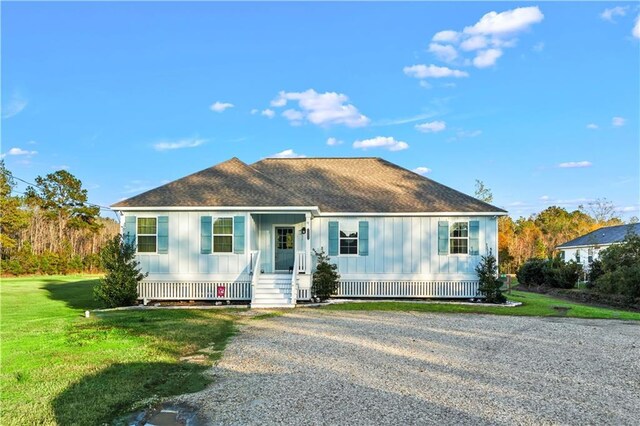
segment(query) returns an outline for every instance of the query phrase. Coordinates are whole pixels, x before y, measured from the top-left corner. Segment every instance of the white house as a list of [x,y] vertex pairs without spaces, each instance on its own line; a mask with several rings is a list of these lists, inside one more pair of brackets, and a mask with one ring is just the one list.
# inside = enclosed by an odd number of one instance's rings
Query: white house
[[630,232],[640,235],[640,223],[634,224],[620,225],[601,228],[567,242],[557,247],[560,252],[563,259],[567,261],[573,260],[583,265],[584,270],[589,270],[590,264],[600,256],[600,252],[613,244],[620,243],[624,240],[625,236]]
[[123,235],[137,246],[137,258],[148,275],[139,286],[139,297],[146,300],[246,300],[254,307],[294,306],[297,301],[311,299],[311,276],[314,266],[313,249],[324,249],[338,266],[341,279],[337,297],[471,298],[477,296],[477,275],[474,268],[490,249],[497,256],[497,220],[505,211],[379,158],[331,158],[265,159],[249,165],[235,158],[112,205],[123,217]]

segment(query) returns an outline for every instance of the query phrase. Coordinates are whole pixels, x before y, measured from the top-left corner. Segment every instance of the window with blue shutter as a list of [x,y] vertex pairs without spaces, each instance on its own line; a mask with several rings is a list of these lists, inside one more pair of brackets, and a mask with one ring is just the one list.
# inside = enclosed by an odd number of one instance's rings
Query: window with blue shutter
[[245,239],[245,216],[234,216],[234,253],[239,254],[244,253]]
[[169,230],[168,226],[169,216],[158,216],[158,227],[157,231],[158,245],[158,254],[168,254],[168,234]]
[[123,239],[126,244],[132,245],[136,245],[136,216],[125,216],[125,221],[123,235]]
[[200,231],[201,237],[201,254],[211,254],[212,248],[212,216],[201,216],[201,227]]
[[358,235],[359,239],[359,256],[368,256],[369,240],[368,229],[369,231],[368,221],[359,221],[359,231]]
[[479,221],[469,221],[469,255],[479,255]]
[[337,221],[332,221],[328,223],[328,230],[329,234],[328,237],[329,243],[328,256],[334,256],[338,255],[339,233],[339,226]]
[[448,231],[448,221],[438,221],[438,255],[448,255],[448,244],[449,240]]

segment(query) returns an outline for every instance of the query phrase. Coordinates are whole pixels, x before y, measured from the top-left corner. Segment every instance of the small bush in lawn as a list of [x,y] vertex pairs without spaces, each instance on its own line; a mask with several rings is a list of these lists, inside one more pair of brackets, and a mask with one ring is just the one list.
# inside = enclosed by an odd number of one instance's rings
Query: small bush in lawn
[[337,265],[329,263],[330,259],[321,247],[320,251],[312,250],[317,257],[317,263],[316,270],[313,274],[312,293],[313,295],[323,301],[327,299],[338,290],[340,276],[337,271]]
[[101,262],[106,274],[95,288],[94,293],[95,298],[109,307],[129,306],[134,304],[137,299],[137,284],[148,274],[142,274],[138,267],[140,263],[135,260],[135,246],[123,240],[122,236],[118,234],[106,243],[100,253]]
[[575,287],[582,273],[582,266],[573,260],[566,262],[558,258],[552,260],[546,261],[543,270],[544,285],[548,287],[568,289]]
[[587,288],[592,289],[597,279],[604,274],[602,263],[599,259],[595,259],[589,266],[589,270],[587,276]]
[[533,258],[535,259],[530,259],[524,263],[516,273],[517,278],[519,283],[531,287],[536,286],[540,286],[544,285],[544,275],[543,271],[546,261],[542,259],[537,259]]
[[481,261],[475,268],[479,278],[479,284],[478,291],[485,296],[485,301],[489,303],[504,303],[506,299],[501,290],[502,283],[497,276],[497,263],[495,258],[491,252],[486,256],[482,256]]

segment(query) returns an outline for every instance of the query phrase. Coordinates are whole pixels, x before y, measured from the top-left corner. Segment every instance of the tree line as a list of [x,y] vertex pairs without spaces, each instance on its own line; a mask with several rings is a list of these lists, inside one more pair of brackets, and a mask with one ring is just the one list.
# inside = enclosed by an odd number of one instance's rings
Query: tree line
[[21,275],[26,274],[63,274],[81,272],[101,272],[99,253],[106,242],[119,232],[119,224],[114,220],[100,216],[100,207],[89,203],[87,190],[82,187],[82,182],[66,170],[60,170],[43,177],[39,176],[21,194],[16,191],[16,180],[13,175],[6,167],[4,161],[0,161],[0,245],[1,270],[3,274]]
[[[528,259],[552,259],[557,253],[556,247],[563,243],[602,227],[620,225],[624,223],[618,215],[614,205],[605,199],[597,199],[570,211],[558,206],[551,206],[538,213],[516,219],[507,216],[499,217],[498,254],[501,273],[515,273]],[[489,203],[493,202],[493,195],[481,180],[476,180],[475,197]],[[638,218],[632,218],[632,222]]]

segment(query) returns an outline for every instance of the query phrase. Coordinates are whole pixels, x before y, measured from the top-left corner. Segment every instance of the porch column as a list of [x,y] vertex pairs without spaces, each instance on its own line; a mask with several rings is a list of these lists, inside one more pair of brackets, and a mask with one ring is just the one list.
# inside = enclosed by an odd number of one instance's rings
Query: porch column
[[312,269],[311,260],[311,214],[309,213],[305,213],[305,225],[307,232],[306,231],[305,248],[306,264],[305,273],[310,274]]

